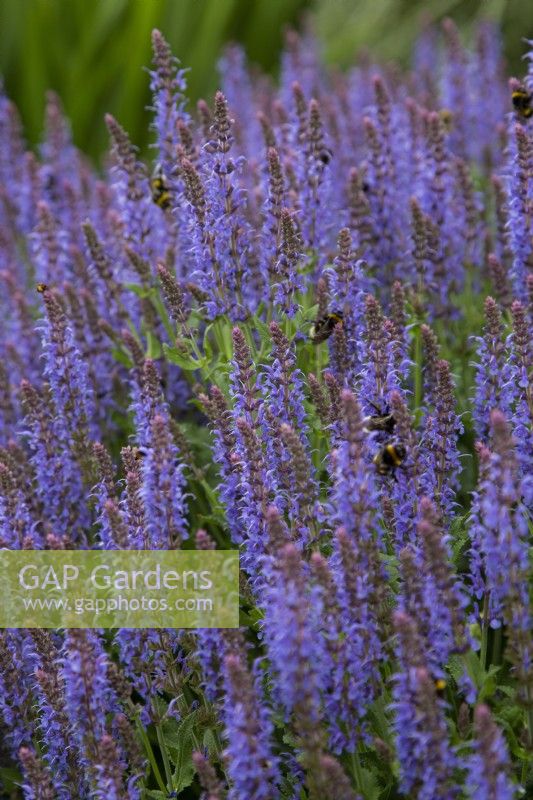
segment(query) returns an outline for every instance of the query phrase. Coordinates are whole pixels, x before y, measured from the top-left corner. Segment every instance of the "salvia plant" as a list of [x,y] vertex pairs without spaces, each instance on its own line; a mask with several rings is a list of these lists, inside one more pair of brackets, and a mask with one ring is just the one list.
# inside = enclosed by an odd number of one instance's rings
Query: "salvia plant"
[[187,103],[186,75],[159,31],[153,31],[152,101],[153,164],[143,164],[121,123],[107,115],[111,147],[104,172],[96,172],[75,147],[57,96],[48,97],[44,142],[37,155],[26,149],[15,105],[0,95],[0,544],[8,549],[240,549],[242,622],[239,630],[0,630],[1,796],[45,800],[203,798],[207,800],[501,800],[533,796],[533,619],[531,603],[533,224],[533,49],[523,76],[506,81],[497,30],[483,23],[469,49],[450,20],[439,30],[423,30],[407,74],[365,56],[344,74],[324,67],[313,35],[288,34],[278,83],[249,69],[243,51],[230,46],[220,65],[220,89],[211,102]]

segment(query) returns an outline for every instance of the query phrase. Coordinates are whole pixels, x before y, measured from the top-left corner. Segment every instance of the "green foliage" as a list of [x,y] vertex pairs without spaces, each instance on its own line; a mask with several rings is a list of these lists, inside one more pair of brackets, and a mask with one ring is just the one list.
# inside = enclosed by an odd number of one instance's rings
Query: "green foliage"
[[1,795],[7,797],[12,795],[20,781],[20,776],[18,772],[15,768],[7,767],[0,767],[0,791],[5,790],[5,795]]

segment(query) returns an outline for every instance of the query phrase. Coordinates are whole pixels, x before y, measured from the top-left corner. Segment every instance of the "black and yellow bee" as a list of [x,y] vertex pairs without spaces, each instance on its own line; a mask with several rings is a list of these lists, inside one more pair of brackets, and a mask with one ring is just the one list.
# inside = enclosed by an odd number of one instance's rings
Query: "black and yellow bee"
[[325,165],[329,164],[333,156],[332,151],[328,148],[324,146],[319,152],[318,156],[321,162]]
[[49,288],[47,284],[43,283],[37,283],[36,288],[37,292],[42,294],[48,290]]
[[157,164],[152,175],[150,182],[151,197],[153,202],[165,211],[172,206],[172,196],[166,175],[164,173],[161,164]]
[[407,452],[405,446],[400,443],[390,442],[382,447],[380,451],[374,456],[373,461],[379,474],[384,476],[389,475],[394,475],[396,469],[401,466],[405,459]]
[[532,96],[527,90],[521,87],[518,87],[512,91],[511,97],[513,106],[516,112],[521,116],[527,119],[533,115]]
[[439,109],[439,116],[444,129],[446,133],[449,133],[453,127],[454,117],[453,113],[450,109],[446,108]]
[[447,685],[446,680],[442,678],[436,679],[434,684],[436,693],[438,697],[443,697],[445,693]]
[[314,344],[318,344],[328,339],[332,334],[337,324],[342,324],[343,320],[343,314],[339,311],[333,311],[325,314],[319,317],[311,328],[310,333],[311,340]]
[[364,428],[368,431],[381,431],[392,434],[397,421],[388,408],[382,413],[379,407],[372,402],[369,403],[376,409],[377,414],[366,417],[363,421]]

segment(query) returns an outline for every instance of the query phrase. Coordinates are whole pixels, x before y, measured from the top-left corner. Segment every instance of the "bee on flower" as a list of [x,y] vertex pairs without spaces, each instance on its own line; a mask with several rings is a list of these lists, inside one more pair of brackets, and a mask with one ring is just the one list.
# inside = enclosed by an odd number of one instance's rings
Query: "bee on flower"
[[366,431],[380,431],[392,434],[396,424],[396,419],[387,406],[382,413],[381,409],[377,405],[372,402],[370,404],[375,409],[376,413],[373,415],[368,416],[363,419],[363,424]]
[[532,102],[533,98],[531,93],[523,84],[516,80],[512,79],[511,82],[511,99],[513,107],[517,114],[524,119],[529,119],[533,114],[533,109]]
[[151,198],[153,202],[165,211],[171,208],[172,204],[172,196],[167,178],[163,170],[162,165],[158,163],[155,168],[150,181]]
[[379,475],[386,476],[395,474],[396,469],[402,465],[406,457],[407,453],[405,446],[403,444],[395,442],[389,442],[383,446],[373,458],[373,462]]
[[318,317],[310,331],[310,339],[315,344],[319,344],[328,339],[333,334],[334,330],[337,325],[342,325],[343,321],[343,313],[339,311],[332,311]]

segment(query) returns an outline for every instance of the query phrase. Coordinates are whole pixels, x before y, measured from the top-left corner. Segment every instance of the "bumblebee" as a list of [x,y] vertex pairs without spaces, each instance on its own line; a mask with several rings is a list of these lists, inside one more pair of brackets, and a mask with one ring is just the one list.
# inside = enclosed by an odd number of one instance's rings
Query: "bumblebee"
[[310,336],[311,340],[314,344],[318,344],[328,339],[332,334],[337,324],[342,324],[343,318],[343,313],[339,311],[335,311],[324,314],[316,320],[310,331]]
[[161,208],[161,209],[166,210],[170,208],[172,204],[172,197],[168,181],[164,173],[161,165],[157,164],[152,175],[150,182],[151,197],[153,202]]
[[454,118],[453,112],[447,108],[443,108],[439,110],[439,116],[445,131],[448,133],[452,130],[453,126]]
[[382,413],[379,407],[372,402],[370,403],[376,411],[376,415],[367,416],[363,421],[364,427],[366,431],[382,431],[392,435],[396,423],[396,419],[387,407],[384,413]]
[[438,697],[442,697],[444,696],[447,684],[445,679],[441,678],[437,679],[436,679],[434,684],[436,693]]
[[328,148],[324,146],[320,151],[318,155],[319,160],[325,165],[329,164],[333,156],[332,151]]
[[373,461],[376,467],[378,474],[385,476],[390,475],[394,475],[396,469],[401,466],[406,456],[406,448],[400,443],[391,442],[383,446],[381,450],[374,456]]
[[42,294],[47,291],[48,291],[49,288],[47,284],[43,283],[39,283],[36,285],[36,289],[38,293]]
[[531,94],[523,88],[517,88],[512,91],[511,97],[513,106],[517,113],[524,118],[529,119],[533,114],[533,108],[531,104],[533,98]]

